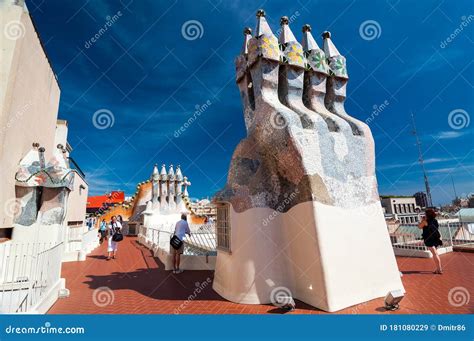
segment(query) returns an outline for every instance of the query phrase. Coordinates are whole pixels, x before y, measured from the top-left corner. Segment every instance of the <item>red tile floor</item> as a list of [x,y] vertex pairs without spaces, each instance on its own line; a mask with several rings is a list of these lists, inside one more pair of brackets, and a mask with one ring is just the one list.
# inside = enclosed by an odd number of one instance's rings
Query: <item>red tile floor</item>
[[[105,261],[105,244],[93,251],[84,262],[71,262],[63,264],[62,275],[66,280],[66,285],[70,292],[70,297],[58,300],[50,310],[50,314],[236,314],[250,314],[283,313],[271,305],[248,305],[232,303],[225,300],[212,290],[212,285],[208,284],[200,293],[189,299],[199,284],[213,278],[213,271],[189,271],[176,275],[163,269],[163,264],[147,249],[137,243],[136,238],[129,237],[120,243],[117,260]],[[454,252],[441,256],[444,267],[444,275],[435,275],[431,273],[433,267],[431,259],[397,257],[400,270],[404,273],[402,279],[407,292],[398,311],[388,312],[383,309],[383,298],[377,299],[342,310],[337,314],[371,314],[378,313],[419,314],[459,314],[474,313],[474,253]],[[291,314],[320,314],[325,312],[296,301],[297,309]],[[449,298],[450,289],[461,287],[464,293],[452,295],[451,305]]]

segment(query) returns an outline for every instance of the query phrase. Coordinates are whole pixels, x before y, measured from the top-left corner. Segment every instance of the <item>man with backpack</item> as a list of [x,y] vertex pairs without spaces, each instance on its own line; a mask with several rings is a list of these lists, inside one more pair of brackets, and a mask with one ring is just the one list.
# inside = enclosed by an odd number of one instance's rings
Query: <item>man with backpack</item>
[[178,221],[175,226],[175,231],[170,243],[171,245],[171,249],[173,256],[173,262],[174,268],[173,273],[178,274],[184,272],[179,268],[180,264],[180,256],[184,251],[184,245],[183,240],[186,234],[191,235],[190,229],[187,220],[187,215],[183,213],[181,216],[181,220]]
[[108,255],[107,260],[109,260],[113,257],[115,260],[118,244],[123,238],[123,236],[121,232],[122,226],[122,224],[118,221],[117,220],[115,216],[111,216],[111,222],[109,226],[108,239]]

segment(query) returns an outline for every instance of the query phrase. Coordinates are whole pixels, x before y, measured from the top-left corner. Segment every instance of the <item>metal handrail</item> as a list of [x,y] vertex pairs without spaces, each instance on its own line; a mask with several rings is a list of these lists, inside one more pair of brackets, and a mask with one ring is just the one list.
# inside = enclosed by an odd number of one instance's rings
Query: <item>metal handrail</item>
[[0,245],[0,312],[5,313],[9,313],[30,312],[33,307],[38,304],[48,292],[60,280],[61,260],[64,244],[62,243],[37,243],[17,243]]
[[[202,225],[190,225],[191,235],[186,235],[183,241],[185,246],[184,255],[212,255],[216,253],[216,241],[215,226],[212,224],[204,224]],[[138,236],[152,247],[160,245],[168,247],[174,230],[174,224],[169,224],[166,226],[161,226],[158,228],[140,226]]]
[[[459,222],[440,222],[439,223],[439,229],[444,246],[455,246],[466,245],[474,248],[474,234],[470,233],[468,228],[468,224]],[[416,249],[425,250],[429,249],[423,244],[423,240],[421,237],[421,228],[418,234],[413,233],[395,232],[390,234],[391,243],[394,248]],[[418,229],[418,224],[401,224],[399,228],[408,227],[412,227]]]

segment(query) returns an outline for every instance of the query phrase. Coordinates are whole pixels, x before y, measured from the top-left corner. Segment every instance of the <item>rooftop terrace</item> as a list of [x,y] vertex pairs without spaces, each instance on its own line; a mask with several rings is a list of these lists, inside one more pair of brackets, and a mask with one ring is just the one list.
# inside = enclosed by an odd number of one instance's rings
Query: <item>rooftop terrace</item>
[[[176,275],[164,270],[162,263],[152,255],[151,251],[136,242],[136,238],[128,237],[120,245],[117,260],[105,261],[106,243],[91,253],[85,262],[77,262],[63,263],[62,276],[66,278],[66,285],[70,290],[70,297],[58,301],[50,310],[49,314],[232,314],[254,314],[283,313],[271,305],[246,305],[229,302],[225,300],[212,290],[213,271],[189,271]],[[452,252],[441,256],[444,268],[444,275],[435,275],[431,272],[433,265],[431,259],[397,257],[398,266],[403,273],[402,279],[407,293],[398,311],[388,313],[383,307],[383,298],[377,299],[336,312],[342,314],[465,314],[474,313],[474,299],[470,299],[470,295],[474,295],[474,253]],[[297,309],[291,314],[327,314],[322,311],[297,301]]]

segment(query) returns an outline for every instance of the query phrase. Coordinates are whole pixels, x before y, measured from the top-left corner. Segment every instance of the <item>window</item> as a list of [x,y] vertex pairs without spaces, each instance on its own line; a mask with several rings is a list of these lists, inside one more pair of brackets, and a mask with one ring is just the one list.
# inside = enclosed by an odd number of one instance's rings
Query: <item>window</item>
[[11,240],[12,235],[13,227],[3,227],[5,228],[0,228],[0,243],[10,240]]
[[67,224],[70,227],[79,227],[83,226],[83,221],[68,221]]
[[216,233],[217,235],[217,249],[224,251],[230,252],[230,244],[231,232],[229,212],[229,204],[219,204],[217,207]]

